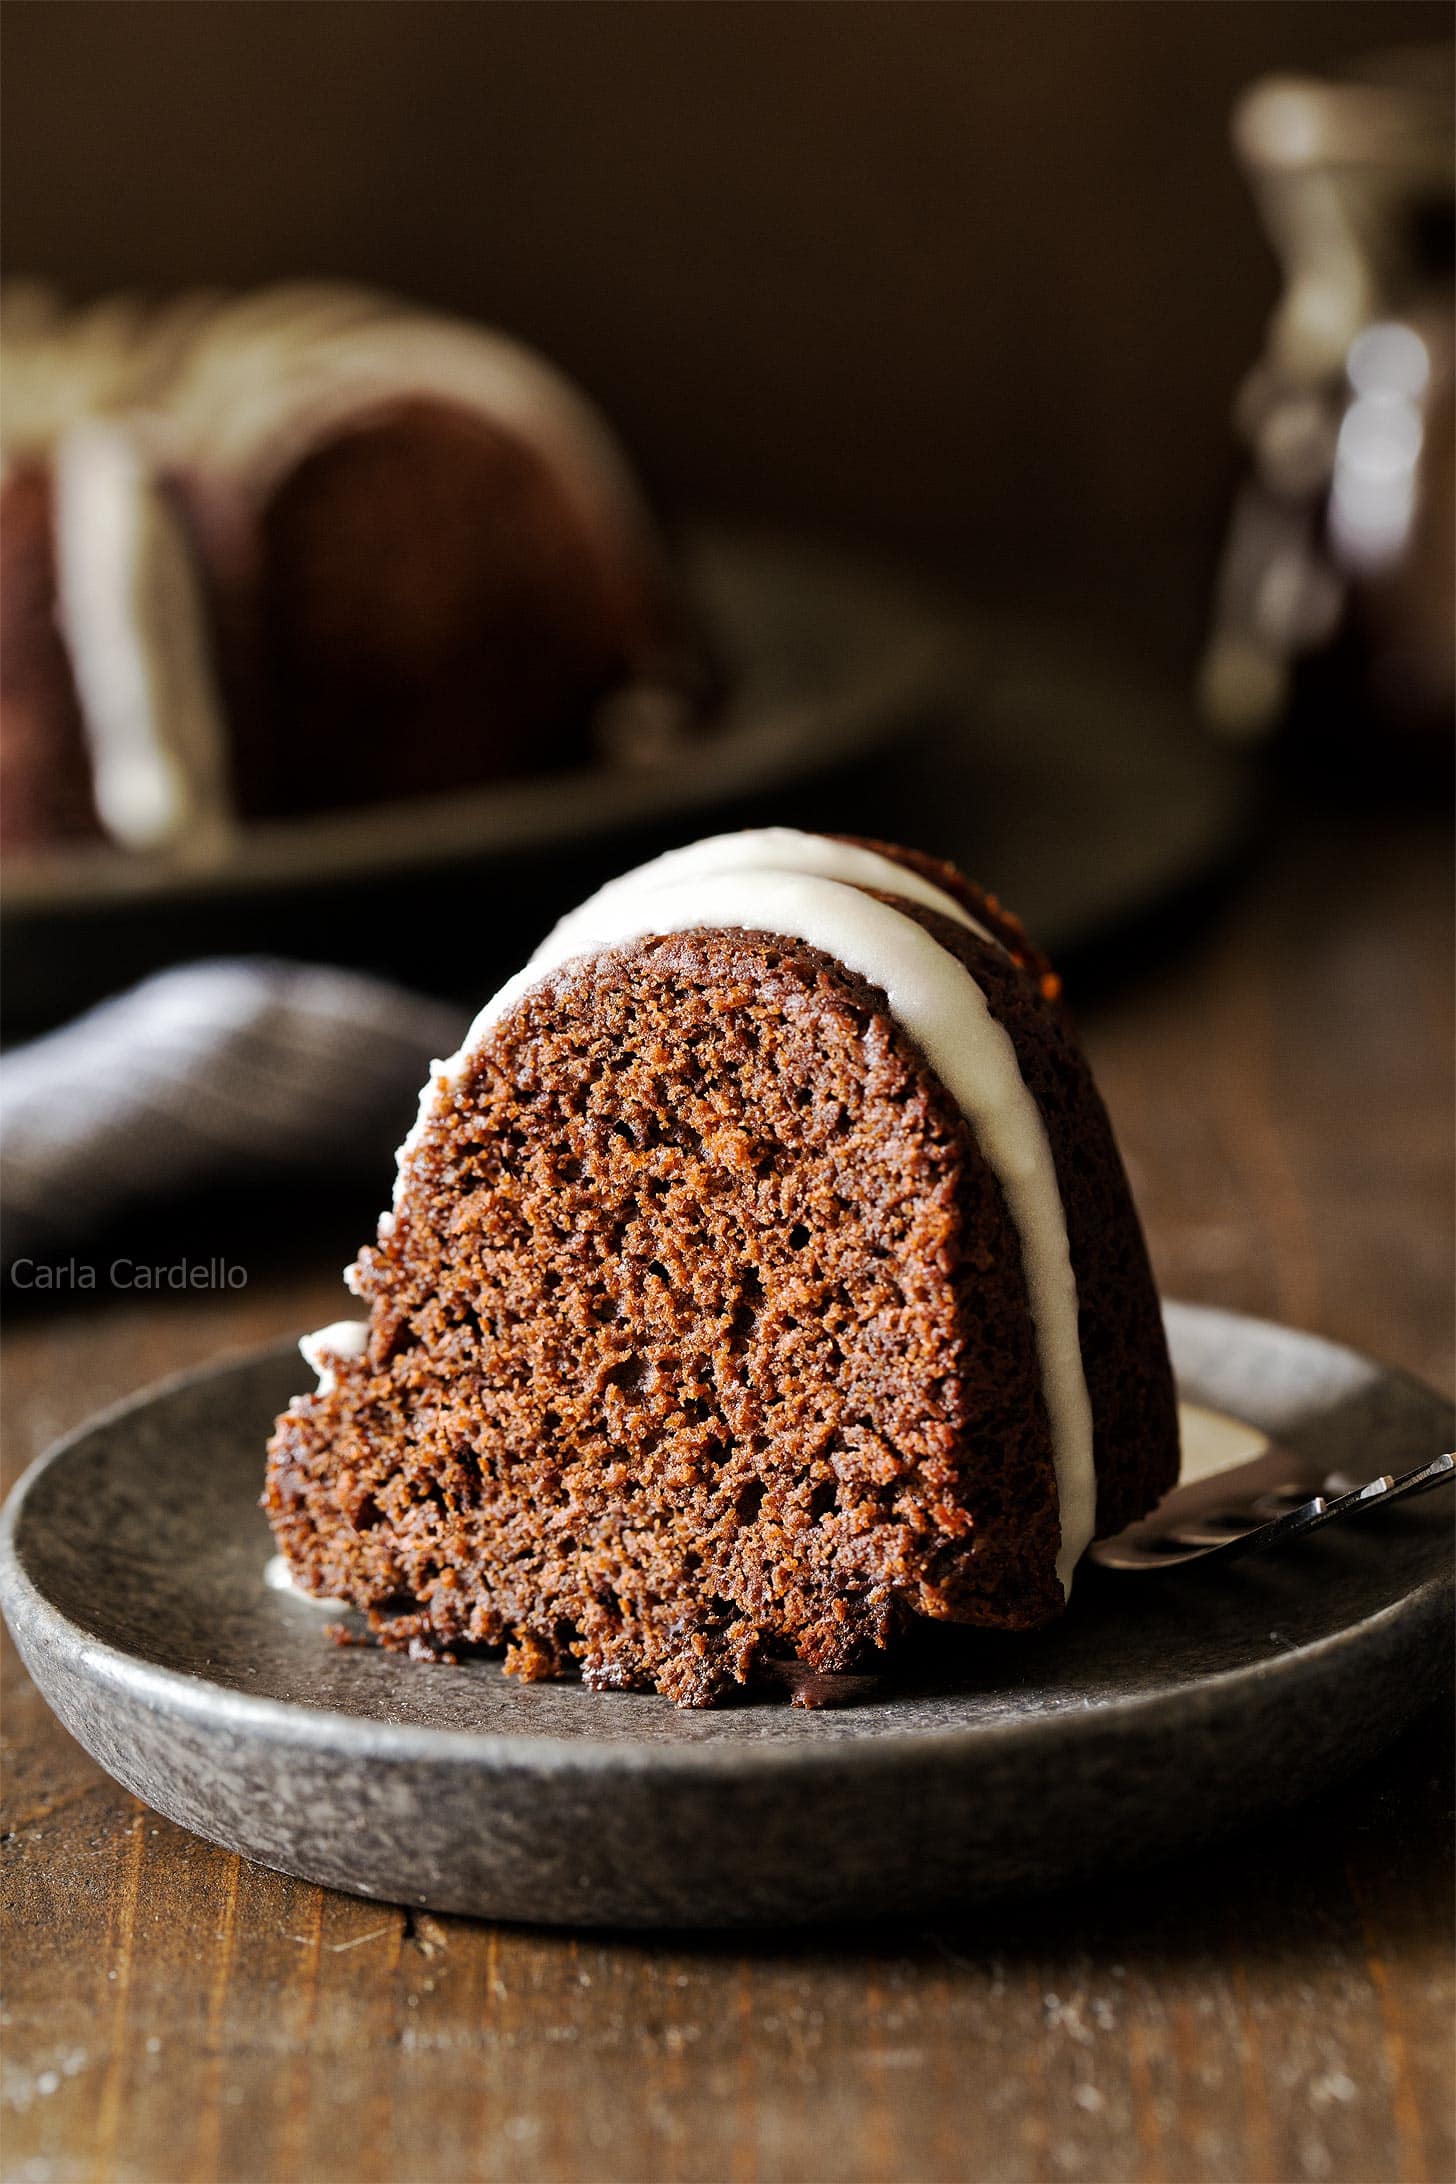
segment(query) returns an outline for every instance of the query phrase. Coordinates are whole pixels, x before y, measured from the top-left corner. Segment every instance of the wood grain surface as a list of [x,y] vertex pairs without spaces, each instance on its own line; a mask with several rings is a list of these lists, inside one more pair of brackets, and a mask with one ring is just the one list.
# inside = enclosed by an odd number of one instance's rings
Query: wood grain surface
[[[338,1897],[252,1867],[162,1822],[108,1781],[52,1720],[11,1660],[6,1706],[4,2166],[13,2184],[507,2180],[825,2184],[1042,2179],[1443,2184],[1452,2174],[1450,1727],[1433,1717],[1338,1795],[1216,1855],[1089,1894],[909,1931],[650,1941],[500,1929]],[[1196,932],[1086,1006],[1085,1025],[1169,1292],[1277,1316],[1365,1347],[1447,1388],[1452,1381],[1451,870],[1444,827],[1313,816]],[[338,1266],[361,1210],[332,1207],[279,1246],[245,1221],[204,1247],[246,1254],[246,1290],[162,1300],[118,1293],[12,1314],[3,1382],[10,1473],[59,1432],[157,1375],[334,1315]],[[160,1230],[126,1245],[134,1259],[175,1248]]]

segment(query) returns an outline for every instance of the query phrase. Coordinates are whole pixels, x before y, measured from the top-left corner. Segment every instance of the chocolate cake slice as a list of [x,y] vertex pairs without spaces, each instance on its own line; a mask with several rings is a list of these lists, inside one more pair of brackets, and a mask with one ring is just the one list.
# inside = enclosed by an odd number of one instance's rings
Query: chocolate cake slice
[[379,1641],[433,1658],[504,1644],[507,1668],[530,1679],[579,1670],[593,1688],[654,1688],[683,1705],[709,1705],[778,1658],[833,1671],[863,1662],[919,1618],[1019,1631],[1060,1614],[1083,1549],[1153,1507],[1178,1473],[1175,1392],[1145,1246],[1106,1114],[1066,1020],[1055,976],[1012,918],[952,870],[903,850],[773,829],[703,841],[616,881],[564,921],[476,1020],[460,1053],[435,1070],[400,1158],[395,1204],[348,1278],[369,1319],[322,1331],[303,1346],[321,1381],[277,1422],[264,1501],[296,1584],[363,1609]]

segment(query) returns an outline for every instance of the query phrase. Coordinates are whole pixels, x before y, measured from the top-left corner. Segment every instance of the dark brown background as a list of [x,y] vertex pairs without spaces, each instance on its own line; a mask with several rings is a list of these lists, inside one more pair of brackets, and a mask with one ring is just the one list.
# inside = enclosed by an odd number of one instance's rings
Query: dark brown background
[[328,273],[366,278],[494,319],[540,343],[597,391],[672,502],[860,536],[964,567],[979,588],[1052,598],[1090,591],[1177,662],[1194,643],[1226,478],[1228,402],[1273,293],[1273,267],[1227,147],[1229,105],[1263,71],[1328,67],[1376,46],[1449,35],[1446,7],[1409,4],[1251,4],[717,5],[171,5],[13,0],[6,12],[4,187],[7,267],[57,279],[77,293]]

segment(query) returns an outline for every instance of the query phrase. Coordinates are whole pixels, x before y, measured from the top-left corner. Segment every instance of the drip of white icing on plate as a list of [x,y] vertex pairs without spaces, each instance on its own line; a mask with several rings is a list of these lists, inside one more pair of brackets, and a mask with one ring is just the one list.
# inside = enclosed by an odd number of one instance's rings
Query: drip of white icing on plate
[[1268,1454],[1272,1444],[1266,1432],[1230,1415],[1187,1401],[1178,1402],[1181,1453],[1179,1488],[1201,1483],[1210,1478],[1245,1466]]
[[916,921],[864,891],[867,886],[942,909],[964,926],[975,922],[932,884],[873,852],[788,830],[765,830],[696,844],[610,884],[558,925],[526,965],[480,1010],[457,1054],[436,1066],[423,1091],[416,1122],[400,1151],[395,1203],[400,1201],[411,1155],[438,1103],[464,1075],[474,1054],[495,1025],[553,970],[574,959],[657,935],[694,930],[760,930],[814,945],[885,992],[891,1011],[959,1105],[1001,1186],[1020,1244],[1053,1447],[1062,1531],[1057,1571],[1065,1592],[1095,1528],[1096,1487],[1091,1409],[1081,1355],[1077,1292],[1060,1193],[1044,1125],[1007,1033],[995,1022],[972,975]]
[[277,1552],[266,1562],[263,1572],[263,1582],[266,1587],[292,1597],[308,1607],[331,1613],[346,1613],[352,1604],[346,1600],[312,1595],[299,1586],[292,1575],[285,1556]]

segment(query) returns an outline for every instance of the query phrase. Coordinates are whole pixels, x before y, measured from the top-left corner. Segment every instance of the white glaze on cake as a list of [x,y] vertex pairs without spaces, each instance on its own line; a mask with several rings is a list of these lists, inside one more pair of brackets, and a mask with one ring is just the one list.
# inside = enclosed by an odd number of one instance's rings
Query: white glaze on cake
[[198,343],[172,392],[168,411],[177,445],[202,466],[219,466],[245,486],[251,500],[266,498],[281,475],[329,434],[401,400],[425,399],[457,406],[540,453],[591,539],[604,582],[634,550],[639,560],[655,557],[652,523],[629,465],[604,419],[574,385],[538,355],[495,330],[410,310],[363,291],[298,286],[225,306]]
[[[995,1021],[973,976],[917,922],[863,890],[868,883],[908,901],[941,892],[878,854],[787,830],[770,830],[783,865],[770,866],[763,834],[717,838],[678,854],[678,876],[663,877],[661,861],[612,883],[561,922],[524,967],[481,1009],[457,1054],[436,1066],[422,1093],[417,1121],[400,1150],[395,1207],[406,1185],[409,1159],[438,1103],[462,1077],[494,1026],[550,973],[576,958],[657,935],[694,930],[757,930],[805,941],[884,991],[892,1013],[959,1105],[1003,1191],[1020,1243],[1056,1468],[1061,1530],[1057,1571],[1065,1591],[1095,1528],[1096,1491],[1091,1410],[1081,1356],[1077,1293],[1060,1193],[1042,1116],[1022,1077],[1010,1037]],[[744,865],[733,869],[734,840],[744,842]]]
[[558,923],[532,960],[548,955],[556,959],[571,946],[578,921],[596,919],[601,906],[669,884],[681,884],[719,874],[767,870],[792,871],[866,888],[926,907],[998,946],[1003,945],[952,896],[914,870],[860,844],[782,826],[717,835],[669,852],[612,881]]
[[412,308],[386,295],[347,284],[294,282],[235,296],[195,293],[158,308],[122,295],[80,311],[68,311],[51,291],[22,284],[7,285],[0,307],[6,395],[0,438],[6,461],[48,453],[73,423],[99,416],[146,415],[174,460],[240,475],[260,494],[321,434],[389,399],[413,394],[459,404],[541,451],[613,564],[621,555],[624,531],[649,545],[653,528],[630,467],[606,421],[574,384],[532,350],[491,328]]
[[331,1393],[336,1383],[333,1362],[359,1359],[366,1351],[369,1331],[367,1321],[345,1321],[334,1322],[300,1339],[299,1349],[305,1361],[318,1376],[318,1394]]
[[139,439],[121,424],[91,420],[70,428],[54,451],[57,620],[68,649],[89,748],[97,813],[110,835],[138,852],[173,845],[201,859],[212,854],[229,833],[228,741],[206,636],[206,617],[197,570],[184,532]]
[[232,824],[227,728],[210,650],[201,571],[158,477],[184,473],[250,520],[292,466],[329,437],[415,399],[450,405],[535,453],[571,512],[609,612],[635,620],[661,581],[655,529],[628,462],[604,419],[571,382],[530,350],[493,330],[408,308],[388,297],[342,284],[291,283],[240,296],[188,295],[159,310],[124,296],[72,313],[43,289],[7,289],[0,314],[6,397],[0,439],[5,464],[47,458],[55,464],[59,621],[71,656],[94,773],[97,811],[106,832],[129,848],[182,850],[206,862]]

